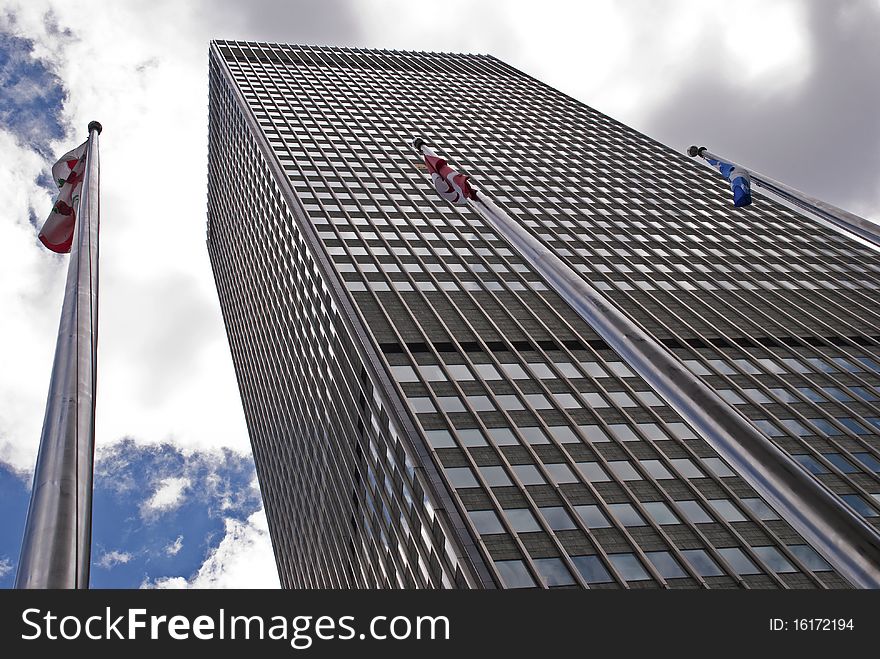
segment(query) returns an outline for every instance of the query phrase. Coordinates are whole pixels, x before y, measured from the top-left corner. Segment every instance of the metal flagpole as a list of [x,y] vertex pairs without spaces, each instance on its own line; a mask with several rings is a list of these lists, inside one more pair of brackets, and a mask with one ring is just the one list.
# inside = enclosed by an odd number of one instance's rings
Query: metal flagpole
[[102,127],[96,120],[88,124],[89,135],[82,191],[77,207],[76,222],[45,416],[25,529],[15,583],[15,588],[88,588],[90,560],[97,340],[99,223],[100,213],[99,184],[100,170],[98,140]]
[[872,222],[835,206],[812,197],[802,192],[764,175],[743,167],[725,158],[707,151],[706,147],[690,146],[687,152],[689,156],[726,162],[749,173],[751,181],[800,208],[820,218],[848,237],[859,238],[875,249],[880,249],[880,225]]
[[[446,176],[432,173],[436,183],[438,176],[451,188],[440,193],[448,200],[457,199],[479,214],[549,285],[640,376],[675,410],[836,569],[856,586],[880,589],[880,534],[808,473],[714,391],[691,373],[679,360],[617,308],[564,261],[553,253],[483,193],[473,190],[457,171]],[[422,155],[437,158],[419,137],[413,144]]]

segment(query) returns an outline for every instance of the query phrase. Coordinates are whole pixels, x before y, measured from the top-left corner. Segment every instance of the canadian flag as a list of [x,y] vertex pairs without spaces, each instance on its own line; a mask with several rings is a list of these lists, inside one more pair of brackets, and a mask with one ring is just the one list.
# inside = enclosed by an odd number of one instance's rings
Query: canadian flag
[[465,205],[467,199],[476,200],[476,191],[470,186],[468,176],[458,172],[450,167],[445,160],[435,155],[423,152],[424,161],[431,175],[435,188],[443,199],[457,205]]
[[62,156],[52,169],[53,178],[60,189],[52,209],[39,234],[40,241],[49,249],[58,253],[70,253],[76,220],[76,211],[80,197],[85,169],[85,157],[87,141],[75,149]]

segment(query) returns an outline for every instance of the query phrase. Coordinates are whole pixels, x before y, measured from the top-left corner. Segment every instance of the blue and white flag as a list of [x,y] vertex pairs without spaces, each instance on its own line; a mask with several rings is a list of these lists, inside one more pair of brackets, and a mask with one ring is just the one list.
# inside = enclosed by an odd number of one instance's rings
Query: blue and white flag
[[750,176],[747,170],[741,168],[723,161],[710,158],[706,158],[707,162],[714,167],[730,182],[730,186],[733,193],[734,207],[740,207],[750,205],[752,200],[750,189]]

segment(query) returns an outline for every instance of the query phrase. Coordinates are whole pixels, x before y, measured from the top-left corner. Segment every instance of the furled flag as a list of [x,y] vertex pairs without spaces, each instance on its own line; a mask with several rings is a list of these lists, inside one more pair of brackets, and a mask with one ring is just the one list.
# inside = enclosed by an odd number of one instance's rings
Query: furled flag
[[470,186],[468,176],[458,172],[450,167],[445,160],[434,155],[423,154],[425,163],[432,177],[433,182],[437,191],[443,199],[457,205],[464,205],[467,199],[476,199],[476,191]]
[[714,167],[730,182],[730,186],[733,193],[734,207],[740,207],[750,205],[752,201],[750,189],[750,177],[748,171],[724,161],[718,160],[711,158],[706,158],[707,162]]
[[70,253],[76,218],[76,212],[81,192],[85,167],[85,158],[87,141],[60,158],[52,169],[53,178],[60,189],[52,209],[39,234],[39,239],[49,249],[58,253]]

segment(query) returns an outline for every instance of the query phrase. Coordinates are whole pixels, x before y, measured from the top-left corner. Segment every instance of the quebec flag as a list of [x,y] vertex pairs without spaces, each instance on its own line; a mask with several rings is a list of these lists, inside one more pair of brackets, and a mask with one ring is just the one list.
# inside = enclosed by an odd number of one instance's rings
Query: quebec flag
[[706,158],[707,162],[714,167],[730,182],[730,186],[733,193],[734,207],[740,207],[750,205],[752,201],[750,189],[750,177],[748,171],[721,160]]

